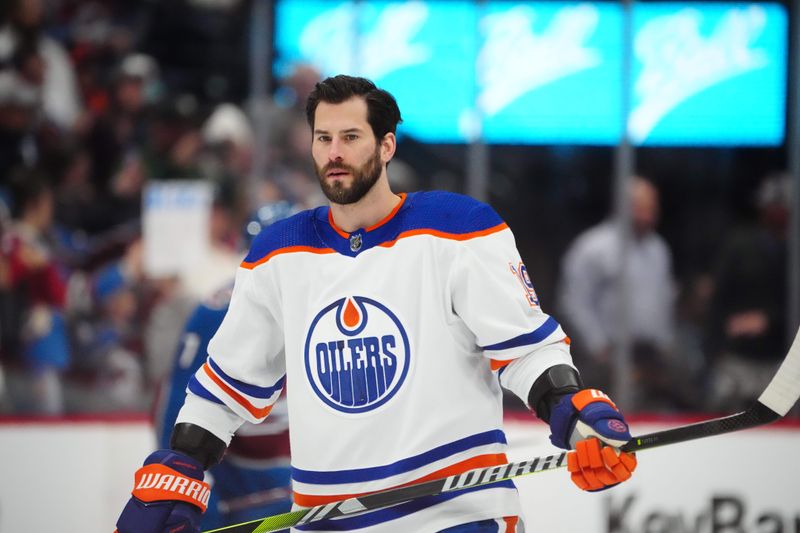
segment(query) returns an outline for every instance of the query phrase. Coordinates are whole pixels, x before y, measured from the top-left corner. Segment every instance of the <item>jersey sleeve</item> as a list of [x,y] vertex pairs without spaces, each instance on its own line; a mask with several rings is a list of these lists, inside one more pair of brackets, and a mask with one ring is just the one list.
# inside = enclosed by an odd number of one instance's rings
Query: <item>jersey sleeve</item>
[[[564,332],[555,319],[542,311],[532,282],[516,248],[515,240],[509,228],[505,227],[498,231],[463,241],[452,273],[450,290],[453,309],[475,336],[477,345],[482,349],[485,356],[492,360],[492,368],[498,370],[512,361],[529,354],[542,352],[546,347],[568,341]],[[489,206],[482,205],[482,209],[488,210],[499,219]]]
[[229,309],[218,330],[209,343],[207,360],[188,382],[187,394],[224,406],[244,420],[254,423],[264,420],[279,397],[285,383],[284,338],[277,287],[272,286],[267,265],[259,267],[240,267],[237,273]]

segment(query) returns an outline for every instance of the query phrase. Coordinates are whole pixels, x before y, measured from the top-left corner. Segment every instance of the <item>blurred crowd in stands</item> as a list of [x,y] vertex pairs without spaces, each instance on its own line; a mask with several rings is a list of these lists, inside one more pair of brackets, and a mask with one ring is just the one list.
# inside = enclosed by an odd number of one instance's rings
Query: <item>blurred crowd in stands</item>
[[[178,335],[189,312],[197,302],[230,279],[249,241],[243,229],[255,205],[287,202],[296,210],[322,202],[307,152],[310,136],[300,104],[319,76],[311,69],[299,67],[284,85],[285,104],[270,106],[270,180],[252,180],[254,133],[240,94],[222,89],[201,90],[189,83],[191,76],[166,71],[146,48],[155,42],[160,56],[176,53],[163,26],[167,8],[150,2],[46,2],[42,0],[12,0],[3,3],[0,22],[0,231],[3,237],[0,269],[0,412],[50,414],[89,412],[146,411],[170,362]],[[213,185],[208,258],[190,275],[154,278],[143,269],[142,194],[149,183],[161,180],[199,180]],[[199,27],[212,28],[215,14],[226,20],[248,7],[242,2],[229,2],[185,7],[183,16],[202,16]]]
[[[246,89],[248,2],[236,0],[180,0],[161,2],[5,0],[0,9],[0,401],[0,414],[47,414],[148,411],[170,364],[180,330],[194,304],[229,280],[249,244],[244,228],[258,206],[280,204],[294,211],[323,204],[309,153],[310,135],[302,106],[319,73],[300,64],[280,84],[267,108],[259,108],[269,126],[266,146],[257,145]],[[713,269],[680,292],[672,270],[670,246],[657,232],[660,194],[650,181],[635,179],[631,188],[631,244],[624,249],[610,220],[579,235],[563,258],[558,301],[545,306],[571,332],[576,361],[589,383],[604,386],[614,351],[619,272],[630,275],[627,301],[639,408],[672,412],[683,410],[729,410],[756,393],[772,372],[786,345],[786,234],[789,199],[787,176],[770,176],[759,190],[760,224],[728,234]],[[153,277],[144,268],[142,234],[142,193],[150,183],[167,180],[195,180],[213,185],[208,260],[186,275]],[[413,190],[413,173],[399,161],[389,169],[400,189]],[[268,175],[257,175],[256,156],[265,158]]]

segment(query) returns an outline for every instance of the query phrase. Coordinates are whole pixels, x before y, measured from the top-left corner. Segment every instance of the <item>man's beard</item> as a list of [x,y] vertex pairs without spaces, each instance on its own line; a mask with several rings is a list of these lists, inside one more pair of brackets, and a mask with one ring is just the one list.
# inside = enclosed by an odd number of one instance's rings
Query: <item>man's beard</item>
[[[342,205],[356,203],[368,193],[378,180],[381,174],[383,165],[380,156],[380,147],[377,147],[372,157],[360,167],[356,168],[342,163],[330,162],[321,168],[317,167],[317,173],[322,191],[331,202]],[[328,181],[326,174],[333,169],[339,169],[350,173],[352,179],[349,187],[345,186],[341,180]]]

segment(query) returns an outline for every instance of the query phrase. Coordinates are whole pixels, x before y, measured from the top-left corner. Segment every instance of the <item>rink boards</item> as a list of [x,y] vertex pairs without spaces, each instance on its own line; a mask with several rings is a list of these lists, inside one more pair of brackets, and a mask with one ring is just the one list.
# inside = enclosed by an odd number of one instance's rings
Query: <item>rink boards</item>
[[[642,452],[634,480],[615,489],[595,494],[583,493],[571,485],[565,469],[533,475],[518,481],[529,532],[634,533],[699,533],[723,531],[800,533],[800,497],[794,485],[800,477],[800,424],[784,424]],[[80,531],[86,533],[108,533],[130,490],[134,471],[155,444],[151,426],[142,418],[116,419],[74,419],[51,421],[0,420],[0,533],[27,531]],[[505,423],[513,461],[553,453],[546,426],[516,415]],[[668,421],[638,420],[633,423],[634,433],[645,433],[690,422],[682,418]]]

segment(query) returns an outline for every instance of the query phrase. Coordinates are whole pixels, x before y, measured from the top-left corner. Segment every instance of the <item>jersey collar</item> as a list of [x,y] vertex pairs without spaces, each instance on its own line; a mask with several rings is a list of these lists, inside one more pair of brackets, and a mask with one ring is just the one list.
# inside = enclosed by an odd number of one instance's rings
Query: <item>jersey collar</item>
[[[388,215],[375,224],[367,228],[356,230],[357,231],[370,232],[382,226],[391,221],[404,205],[407,197],[407,193],[399,193],[400,201],[392,210]],[[328,221],[333,230],[343,238],[349,238],[351,234],[338,227],[335,223],[332,216],[332,211],[328,207]]]
[[409,196],[405,193],[399,193],[400,201],[388,215],[375,224],[365,228],[361,228],[349,233],[338,227],[334,221],[329,207],[321,208],[321,212],[317,219],[322,239],[329,246],[341,254],[353,257],[366,250],[393,238],[394,234],[398,233],[400,225],[398,214],[406,210],[410,202],[406,202]]

